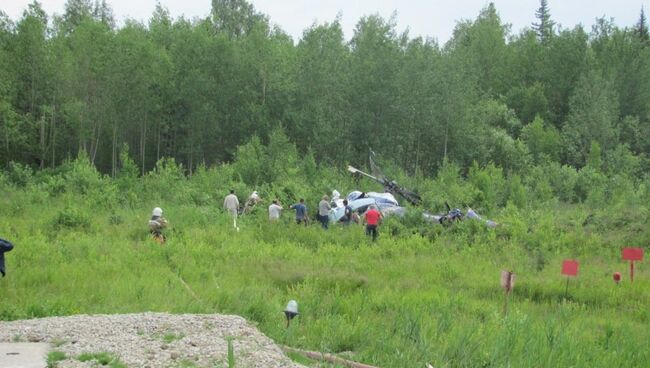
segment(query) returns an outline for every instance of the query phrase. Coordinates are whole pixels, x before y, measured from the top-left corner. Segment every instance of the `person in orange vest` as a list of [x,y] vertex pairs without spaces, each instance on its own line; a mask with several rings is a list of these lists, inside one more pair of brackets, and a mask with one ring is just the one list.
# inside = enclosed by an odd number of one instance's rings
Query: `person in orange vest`
[[378,228],[380,220],[383,218],[382,214],[377,209],[376,205],[371,205],[368,211],[364,215],[364,223],[366,223],[366,235],[372,235],[372,240],[375,241],[378,235]]

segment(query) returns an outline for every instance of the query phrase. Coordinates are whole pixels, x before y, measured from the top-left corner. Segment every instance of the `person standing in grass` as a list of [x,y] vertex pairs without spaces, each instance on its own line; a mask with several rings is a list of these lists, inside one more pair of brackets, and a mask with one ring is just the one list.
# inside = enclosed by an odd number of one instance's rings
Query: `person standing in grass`
[[283,208],[279,203],[278,199],[274,199],[268,209],[269,215],[269,220],[272,222],[278,222],[280,217],[281,212]]
[[5,252],[9,252],[14,248],[13,244],[6,240],[0,238],[0,273],[2,277],[5,277],[6,273],[4,255]]
[[375,242],[378,235],[378,227],[379,223],[382,218],[382,214],[377,209],[376,205],[371,205],[369,210],[365,213],[364,217],[364,221],[366,224],[366,235],[372,235],[372,240]]
[[305,201],[302,197],[298,203],[290,206],[289,208],[295,210],[296,212],[295,218],[297,224],[301,224],[302,223],[307,224],[307,223],[309,219],[307,213],[307,208],[304,202]]
[[329,197],[326,195],[324,195],[319,203],[319,213],[318,213],[321,224],[324,229],[328,229],[329,219],[329,213],[331,209],[331,207],[329,203]]
[[225,197],[223,206],[234,219],[236,220],[239,207],[239,202],[234,190],[230,190],[230,194]]
[[149,223],[150,232],[155,240],[162,244],[166,241],[165,237],[162,233],[162,231],[167,225],[167,220],[162,216],[163,212],[160,207],[153,208],[151,220],[150,218]]
[[344,210],[344,214],[339,221],[340,222],[345,225],[349,225],[351,222],[353,218],[353,211],[351,207],[348,203],[347,199],[343,199]]

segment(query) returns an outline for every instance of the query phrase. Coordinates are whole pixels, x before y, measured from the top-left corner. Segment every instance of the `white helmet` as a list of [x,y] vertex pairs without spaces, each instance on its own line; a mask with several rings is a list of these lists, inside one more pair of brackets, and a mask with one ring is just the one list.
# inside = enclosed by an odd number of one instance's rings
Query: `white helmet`
[[162,210],[160,207],[157,207],[153,209],[152,216],[158,216],[158,217],[162,216],[163,211]]

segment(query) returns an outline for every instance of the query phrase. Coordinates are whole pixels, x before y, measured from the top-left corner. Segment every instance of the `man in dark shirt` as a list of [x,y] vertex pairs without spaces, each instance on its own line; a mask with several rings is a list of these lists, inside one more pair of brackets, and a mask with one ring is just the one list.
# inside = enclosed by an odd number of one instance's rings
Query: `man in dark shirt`
[[296,210],[296,215],[295,219],[297,224],[301,224],[302,223],[307,224],[308,218],[306,205],[304,203],[304,199],[300,198],[300,202],[289,207],[292,209]]
[[349,225],[352,220],[353,212],[351,206],[350,207],[346,198],[344,201],[343,199],[344,210],[344,214],[339,221],[343,224],[345,225]]
[[11,251],[13,248],[13,244],[10,243],[10,242],[3,239],[0,239],[0,275],[4,278],[6,273],[5,266],[4,257],[4,253],[7,252]]

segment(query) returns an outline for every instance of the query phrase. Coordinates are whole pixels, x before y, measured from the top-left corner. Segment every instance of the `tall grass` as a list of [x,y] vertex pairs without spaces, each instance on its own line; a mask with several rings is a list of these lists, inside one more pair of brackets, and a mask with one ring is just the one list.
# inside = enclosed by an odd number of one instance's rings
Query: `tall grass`
[[[221,198],[204,201],[152,199],[136,190],[116,198],[117,206],[100,200],[112,192],[86,186],[87,194],[70,191],[49,193],[36,184],[23,188],[8,186],[0,202],[0,235],[13,241],[17,247],[6,255],[8,276],[0,281],[0,319],[5,320],[90,313],[124,313],[150,311],[181,313],[229,313],[242,315],[279,344],[323,352],[352,354],[355,360],[384,367],[421,367],[427,362],[436,367],[510,366],[515,367],[644,367],[649,360],[650,284],[646,262],[637,263],[634,285],[626,279],[617,287],[610,278],[614,271],[627,272],[628,265],[620,260],[621,246],[645,246],[650,238],[647,210],[642,205],[623,211],[596,210],[581,204],[566,205],[552,201],[543,206],[520,209],[511,205],[491,213],[503,226],[490,230],[470,220],[445,229],[421,223],[414,219],[388,219],[380,228],[381,236],[375,244],[363,235],[362,227],[334,227],[325,232],[318,226],[296,226],[287,212],[280,223],[268,224],[264,207],[238,221],[241,232],[234,231],[230,218],[219,210]],[[152,207],[161,205],[170,223],[165,246],[150,240],[146,224]],[[503,316],[504,295],[498,284],[501,269],[513,270],[517,276],[508,314]],[[560,275],[560,263],[566,257],[580,260],[580,276],[570,282],[568,297],[564,296],[565,279]],[[287,329],[282,310],[291,298],[299,302],[300,314]],[[126,197],[134,196],[143,200],[120,202]]]

